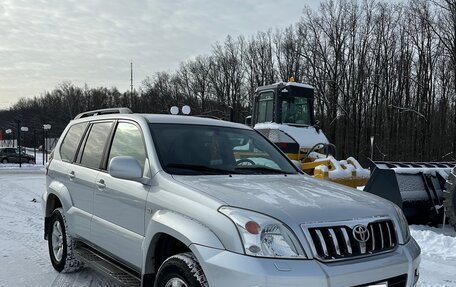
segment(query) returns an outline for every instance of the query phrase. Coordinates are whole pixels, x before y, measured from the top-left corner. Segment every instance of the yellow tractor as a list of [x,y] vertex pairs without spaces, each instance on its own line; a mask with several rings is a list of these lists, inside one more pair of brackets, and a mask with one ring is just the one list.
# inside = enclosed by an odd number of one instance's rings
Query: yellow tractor
[[363,168],[353,156],[345,160],[335,160],[335,146],[329,142],[315,120],[313,111],[314,95],[314,88],[309,85],[292,82],[281,82],[257,88],[254,98],[253,111],[249,124],[278,146],[288,157],[301,167],[303,171],[317,178],[328,180],[352,187],[362,186],[366,184],[370,176],[370,171]]
[[456,170],[454,162],[392,162],[368,160],[369,169],[363,168],[354,157],[350,157],[345,160],[336,160],[335,155],[335,146],[330,143],[319,127],[314,117],[313,105],[314,101],[314,87],[305,84],[292,82],[282,82],[257,88],[254,97],[252,116],[248,118],[248,124],[252,126],[275,144],[306,173],[320,179],[328,180],[352,187],[364,186],[364,191],[374,194],[389,200],[401,207],[409,223],[428,224],[434,224],[441,223],[445,216],[444,207],[450,223],[456,227]]

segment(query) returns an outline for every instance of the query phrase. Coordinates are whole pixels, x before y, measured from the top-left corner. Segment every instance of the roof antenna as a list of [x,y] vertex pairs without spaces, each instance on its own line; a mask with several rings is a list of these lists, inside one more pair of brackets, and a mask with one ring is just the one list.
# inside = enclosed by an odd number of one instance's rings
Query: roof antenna
[[130,64],[131,68],[131,84],[130,86],[131,90],[131,94],[133,94],[133,68],[132,59]]

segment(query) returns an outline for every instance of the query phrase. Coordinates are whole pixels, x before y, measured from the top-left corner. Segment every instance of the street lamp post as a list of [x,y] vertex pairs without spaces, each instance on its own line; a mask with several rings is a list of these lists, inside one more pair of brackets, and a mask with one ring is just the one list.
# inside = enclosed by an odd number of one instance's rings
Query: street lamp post
[[34,128],[33,131],[33,143],[34,151],[35,165],[37,160],[36,155],[36,128]]
[[21,135],[20,122],[21,121],[17,120],[17,135],[18,133],[17,145],[19,152],[19,167],[21,168],[22,157],[21,156]]
[[12,139],[12,130],[11,129],[7,129],[6,131],[5,129],[5,133],[10,135],[10,140],[7,146],[10,147],[10,146]]
[[[20,144],[19,147],[19,162],[21,168],[22,162],[22,148]],[[21,136],[22,132],[28,132],[28,127],[23,126],[20,128],[19,139]]]
[[372,136],[370,137],[371,147],[371,159],[373,162],[374,147],[374,136]]
[[43,164],[44,166],[48,159],[46,144],[46,135],[47,131],[51,129],[51,125],[49,124],[44,124],[43,127]]

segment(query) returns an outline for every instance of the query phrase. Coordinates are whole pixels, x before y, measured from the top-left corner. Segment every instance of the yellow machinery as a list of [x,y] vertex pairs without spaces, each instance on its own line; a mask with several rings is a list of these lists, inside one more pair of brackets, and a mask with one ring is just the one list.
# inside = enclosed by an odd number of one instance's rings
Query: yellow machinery
[[266,86],[259,87],[255,93],[253,105],[254,109],[250,124],[276,145],[306,173],[320,179],[328,180],[352,187],[364,186],[364,191],[374,194],[389,200],[401,207],[409,223],[430,224],[436,224],[442,222],[445,216],[444,207],[451,223],[456,227],[456,162],[388,162],[370,161],[368,169],[363,168],[353,156],[343,161],[335,159],[335,146],[330,143],[315,121],[313,112],[314,94],[314,88],[308,85],[292,82],[282,82]]
[[313,113],[314,88],[309,85],[292,82],[280,83],[259,87],[256,91],[254,99],[254,110],[251,119],[251,125],[279,147],[291,160],[300,165],[303,171],[317,178],[328,180],[353,187],[365,185],[369,179],[370,174],[369,170],[365,169],[352,157],[345,160],[338,160],[334,159],[335,147],[328,140],[316,123]]

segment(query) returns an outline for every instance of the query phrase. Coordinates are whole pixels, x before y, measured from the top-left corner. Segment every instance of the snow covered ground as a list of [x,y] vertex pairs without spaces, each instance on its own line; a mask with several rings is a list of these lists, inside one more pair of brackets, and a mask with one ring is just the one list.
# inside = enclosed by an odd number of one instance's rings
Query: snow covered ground
[[[53,270],[48,256],[47,243],[43,238],[43,217],[41,211],[41,194],[45,188],[44,169],[42,165],[26,165],[20,170],[17,165],[9,165],[5,166],[0,164],[0,287],[6,287],[15,286],[19,287],[32,286],[40,287],[81,286],[91,287],[106,286],[115,286],[103,277],[89,269],[85,269],[80,272],[72,274],[59,274]],[[456,232],[448,226],[445,230],[424,226],[412,226],[412,235],[418,242],[422,249],[421,278],[418,286],[456,286]]]

